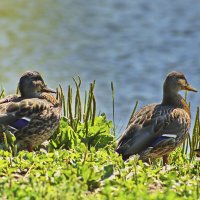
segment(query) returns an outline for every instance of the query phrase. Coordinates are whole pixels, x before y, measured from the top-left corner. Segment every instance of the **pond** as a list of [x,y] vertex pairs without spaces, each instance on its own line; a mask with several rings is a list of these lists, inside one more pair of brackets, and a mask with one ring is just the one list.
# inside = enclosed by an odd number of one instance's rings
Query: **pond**
[[[161,1],[157,0],[149,2],[145,0],[108,0],[94,1],[72,0],[46,0],[42,1],[38,0],[31,1],[21,0],[19,1],[0,1],[0,8],[0,78],[0,84],[6,89],[7,93],[15,92],[19,76],[26,70],[37,70],[41,72],[48,85],[54,88],[61,84],[66,90],[68,84],[73,84],[72,77],[80,76],[83,83],[82,87],[83,91],[87,89],[91,81],[96,80],[96,88],[95,92],[99,111],[104,112],[112,119],[112,103],[110,83],[114,81],[115,91],[116,123],[120,129],[125,127],[134,106],[136,100],[139,100],[139,107],[152,102],[160,102],[162,97],[162,84],[167,73],[173,70],[183,71],[190,83],[199,90],[200,76],[200,12],[200,1],[192,0]],[[189,99],[192,103],[192,110],[193,114],[200,101],[200,94],[189,93]]]

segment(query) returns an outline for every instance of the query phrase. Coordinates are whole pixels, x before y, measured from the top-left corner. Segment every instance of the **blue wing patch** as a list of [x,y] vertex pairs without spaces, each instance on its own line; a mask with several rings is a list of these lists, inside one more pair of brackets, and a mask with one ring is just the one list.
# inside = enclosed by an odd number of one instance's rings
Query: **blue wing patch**
[[28,125],[28,124],[30,121],[30,119],[25,117],[22,118],[17,120],[11,124],[10,125],[11,127],[18,130],[23,128]]
[[177,136],[178,135],[170,134],[163,134],[163,135],[157,138],[153,141],[153,144],[152,142],[150,146],[152,147],[155,147],[157,144],[163,140],[171,138],[176,138]]

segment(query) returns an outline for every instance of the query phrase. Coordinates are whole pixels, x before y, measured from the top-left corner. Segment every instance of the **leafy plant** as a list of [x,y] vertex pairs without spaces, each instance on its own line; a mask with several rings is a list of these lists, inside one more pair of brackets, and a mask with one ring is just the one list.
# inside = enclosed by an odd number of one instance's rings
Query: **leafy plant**
[[[76,86],[76,90],[75,94],[74,101],[72,95],[73,94],[72,89],[69,85],[68,88],[68,95],[67,102],[65,102],[65,96],[62,88],[60,85],[60,89],[58,92],[58,98],[63,106],[63,116],[60,123],[60,127],[58,131],[53,135],[50,141],[50,149],[64,148],[68,149],[73,148],[77,145],[80,145],[80,143],[84,143],[88,148],[95,147],[96,149],[103,148],[107,145],[114,140],[114,136],[110,133],[113,126],[111,121],[108,121],[105,114],[102,114],[96,117],[96,99],[94,95],[95,80],[92,84],[91,82],[89,91],[85,93],[84,104],[82,101],[80,95],[81,79],[80,81],[80,77],[78,83],[74,78],[74,80]],[[74,105],[74,110],[72,106],[72,105]]]

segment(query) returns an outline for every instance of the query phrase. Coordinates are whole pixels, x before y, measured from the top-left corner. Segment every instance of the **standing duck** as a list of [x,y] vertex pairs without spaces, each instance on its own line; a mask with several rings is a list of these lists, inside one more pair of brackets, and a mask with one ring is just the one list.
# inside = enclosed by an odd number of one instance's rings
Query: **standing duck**
[[44,82],[41,76],[38,72],[34,71],[26,71],[21,77],[19,83],[19,87],[20,95],[10,95],[0,100],[0,135],[4,131],[11,131],[15,135],[16,139],[16,144],[22,149],[27,149],[32,152],[34,146],[39,145],[49,138],[58,127],[59,126],[60,116],[61,110],[60,105],[56,99],[51,93],[56,93],[55,91],[47,87]]
[[190,109],[188,105],[182,96],[177,93],[182,90],[197,92],[197,90],[189,85],[183,73],[179,72],[170,72],[167,76],[164,82],[163,89],[163,98],[161,104],[152,104],[142,107],[138,112],[134,114],[127,127],[127,128],[119,139],[116,150],[120,154],[121,154],[124,160],[128,159],[132,155],[139,154],[140,160],[147,161],[155,159],[159,157],[163,157],[163,164],[168,164],[168,157],[169,153],[182,144],[186,137],[188,136],[191,123],[191,116]]

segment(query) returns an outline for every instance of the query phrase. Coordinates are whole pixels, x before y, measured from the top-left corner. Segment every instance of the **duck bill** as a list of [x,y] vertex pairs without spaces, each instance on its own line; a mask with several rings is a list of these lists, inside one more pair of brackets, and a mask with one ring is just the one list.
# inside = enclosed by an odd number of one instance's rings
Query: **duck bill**
[[45,86],[42,90],[43,92],[52,93],[56,93],[56,91],[50,88],[46,87]]
[[198,92],[197,89],[193,88],[191,85],[187,85],[185,88],[185,90],[189,91]]

